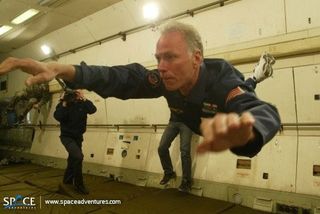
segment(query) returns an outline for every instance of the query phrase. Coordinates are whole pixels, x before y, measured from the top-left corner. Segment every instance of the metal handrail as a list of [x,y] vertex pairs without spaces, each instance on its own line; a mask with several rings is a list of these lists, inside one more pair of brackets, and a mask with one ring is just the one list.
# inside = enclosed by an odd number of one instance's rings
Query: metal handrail
[[308,127],[312,126],[312,127],[316,126],[320,126],[320,123],[282,123],[281,126],[288,127]]
[[[160,128],[164,128],[168,125],[166,124],[87,124],[87,128],[99,128],[116,129],[118,130],[122,128],[137,128],[150,129],[154,129],[155,131]],[[0,127],[0,129],[20,128],[41,128],[39,129],[46,128],[58,128],[61,126],[58,124],[23,124],[13,127]]]
[[[116,129],[118,130],[122,128],[137,128],[150,129],[154,129],[155,131],[159,128],[164,128],[168,125],[166,124],[87,124],[88,129],[89,128],[99,128]],[[310,129],[320,129],[320,123],[282,123],[281,126],[281,130],[283,130],[293,128]],[[23,124],[15,127],[18,128],[23,128],[32,127],[37,128],[35,127],[44,128],[57,128],[61,126],[58,124]],[[13,127],[0,127],[0,129],[4,129],[11,128]]]

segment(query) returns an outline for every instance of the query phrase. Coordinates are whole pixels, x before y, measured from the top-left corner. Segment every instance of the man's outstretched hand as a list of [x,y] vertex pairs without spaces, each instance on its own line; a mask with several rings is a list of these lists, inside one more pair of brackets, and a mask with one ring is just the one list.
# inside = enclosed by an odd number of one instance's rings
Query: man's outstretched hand
[[10,57],[3,61],[0,65],[0,76],[14,70],[19,69],[26,73],[27,73],[32,75],[26,79],[26,85],[30,86],[32,84],[48,82],[53,80],[57,75],[66,80],[73,80],[75,72],[74,66],[70,65],[64,65],[56,63],[46,63],[27,58],[25,59],[21,59]]
[[203,153],[209,151],[222,151],[227,149],[245,145],[251,140],[253,140],[255,136],[253,130],[253,125],[255,120],[251,113],[247,112],[239,116],[238,114],[232,113],[227,114],[223,113],[217,114],[214,118],[203,119],[201,125],[201,129],[203,138],[203,142],[197,148],[197,153]]

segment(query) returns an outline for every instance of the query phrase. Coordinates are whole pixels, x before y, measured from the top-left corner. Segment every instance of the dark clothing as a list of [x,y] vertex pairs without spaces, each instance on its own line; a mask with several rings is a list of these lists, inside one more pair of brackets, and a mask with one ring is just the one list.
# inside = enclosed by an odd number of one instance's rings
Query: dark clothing
[[[70,87],[79,88],[84,88],[94,91],[102,97],[116,97],[121,99],[138,98],[156,98],[164,95],[167,100],[170,110],[176,112],[177,121],[180,121],[187,125],[194,133],[200,134],[200,125],[202,117],[212,117],[219,112],[235,112],[239,114],[246,111],[250,112],[255,118],[254,130],[256,135],[255,141],[249,143],[244,146],[231,149],[235,154],[252,157],[260,151],[263,145],[267,143],[276,134],[280,127],[280,117],[276,108],[269,104],[258,99],[253,91],[245,83],[243,75],[230,64],[224,60],[220,59],[205,59],[201,66],[199,76],[196,84],[193,88],[188,96],[182,96],[179,91],[170,91],[166,90],[162,82],[152,81],[147,77],[152,74],[152,80],[154,80],[154,76],[160,76],[158,70],[154,70],[150,71],[141,65],[136,63],[123,66],[115,66],[111,67],[105,66],[89,66],[82,62],[80,66],[75,66],[76,70],[75,79],[74,83],[67,83]],[[239,87],[246,92],[227,101],[227,99],[231,91],[239,86]]]
[[96,112],[96,108],[91,101],[87,100],[83,101],[78,99],[76,102],[72,102],[68,104],[65,108],[61,102],[57,105],[54,114],[55,119],[60,122],[60,127],[61,131],[60,138],[62,143],[66,149],[68,153],[67,167],[65,171],[64,178],[64,183],[68,184],[72,184],[72,183],[76,186],[83,186],[82,166],[83,158],[82,148],[83,134],[86,130],[87,114],[92,114]]
[[83,185],[82,166],[83,157],[82,150],[82,139],[74,139],[69,137],[65,137],[61,136],[60,138],[62,143],[66,149],[68,153],[67,166],[66,171],[65,169],[64,180],[63,178],[64,183],[70,183],[70,184],[74,182],[75,185]]
[[249,78],[245,80],[245,84],[247,85],[249,91],[255,92],[254,91],[255,89],[257,84],[256,80],[253,79],[253,78]]
[[56,106],[56,110],[54,113],[54,118],[58,121],[60,122],[61,136],[74,138],[78,139],[79,138],[83,139],[82,138],[83,133],[86,131],[87,115],[88,114],[92,114],[96,112],[96,108],[91,101],[87,100],[83,101],[80,101],[72,102],[65,107],[62,106],[62,102],[61,102]]

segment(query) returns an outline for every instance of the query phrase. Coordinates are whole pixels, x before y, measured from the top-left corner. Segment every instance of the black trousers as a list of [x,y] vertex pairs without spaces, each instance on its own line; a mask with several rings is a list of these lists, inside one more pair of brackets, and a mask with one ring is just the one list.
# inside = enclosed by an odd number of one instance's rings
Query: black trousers
[[83,138],[74,138],[62,136],[60,136],[61,141],[68,153],[67,166],[64,176],[64,183],[72,183],[75,185],[83,185],[82,164],[83,160],[82,145]]

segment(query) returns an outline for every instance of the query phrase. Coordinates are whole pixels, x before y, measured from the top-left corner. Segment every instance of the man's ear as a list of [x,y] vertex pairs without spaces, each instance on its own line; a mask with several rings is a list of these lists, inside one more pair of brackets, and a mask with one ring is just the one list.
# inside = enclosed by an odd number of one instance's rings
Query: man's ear
[[193,65],[196,66],[200,65],[203,59],[202,55],[200,51],[201,50],[196,50],[195,52],[194,50],[193,57]]

